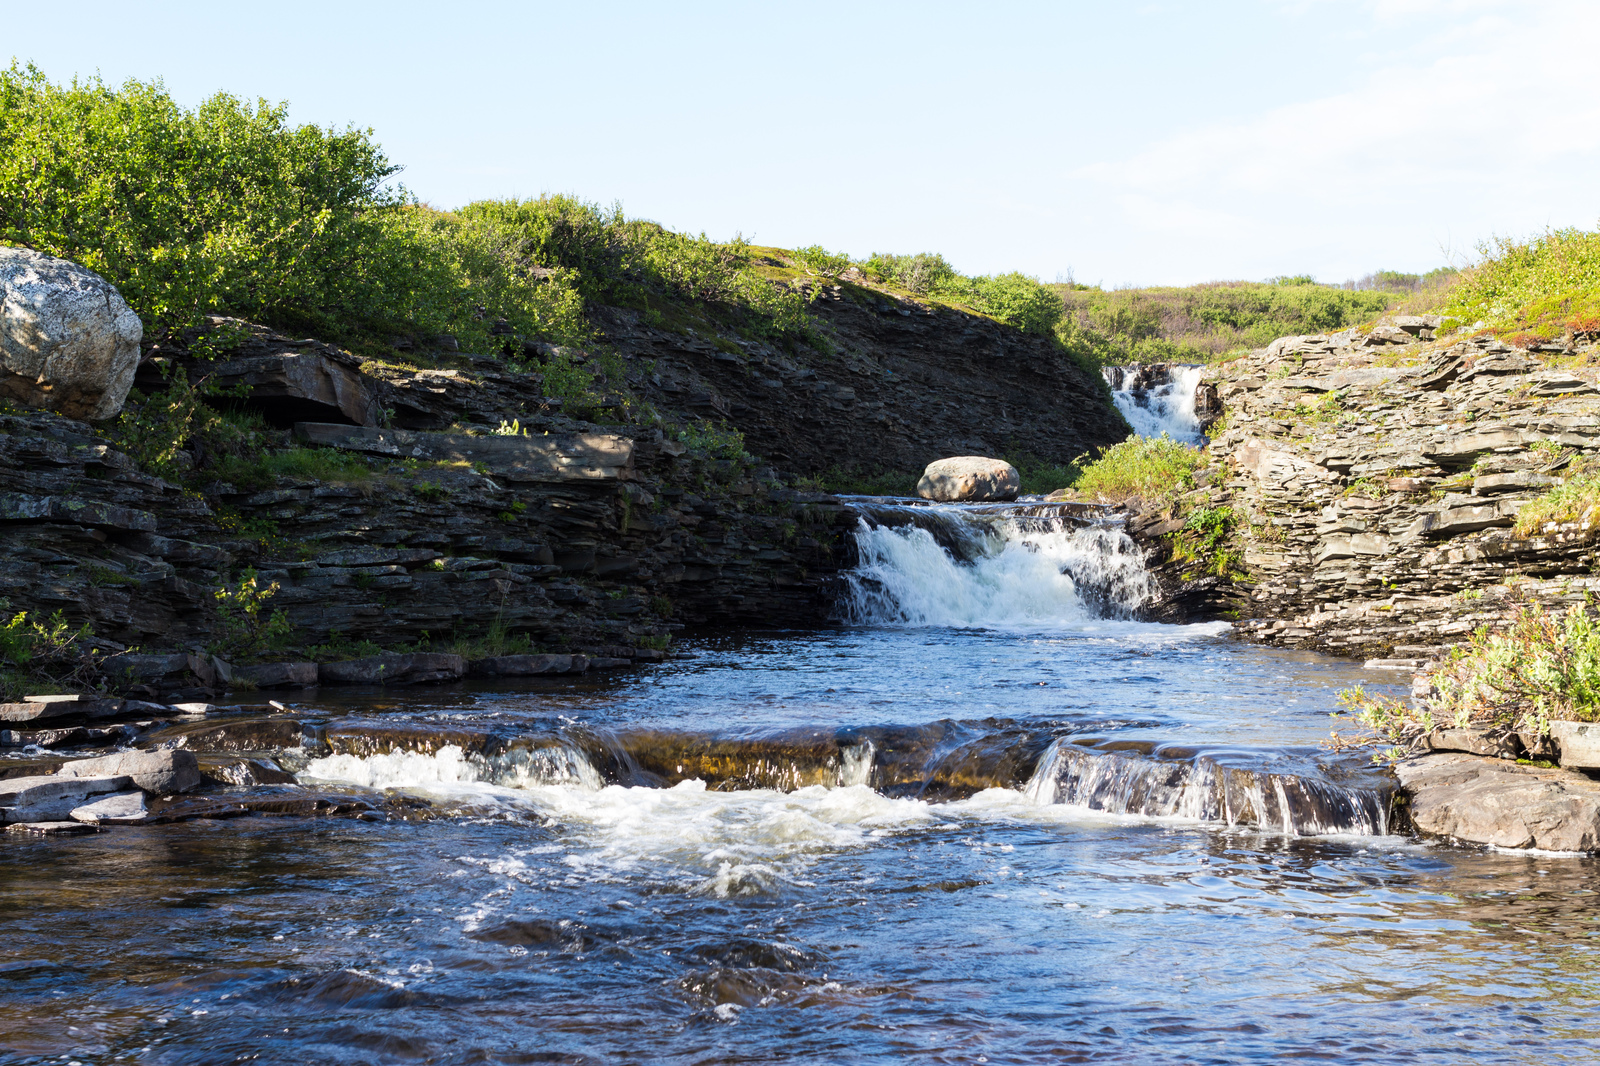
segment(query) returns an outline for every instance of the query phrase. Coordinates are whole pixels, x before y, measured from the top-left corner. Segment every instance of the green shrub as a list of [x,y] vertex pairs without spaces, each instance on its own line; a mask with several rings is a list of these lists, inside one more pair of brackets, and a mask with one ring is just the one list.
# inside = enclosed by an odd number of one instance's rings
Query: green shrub
[[207,477],[230,482],[247,489],[262,488],[272,485],[278,477],[342,484],[366,484],[373,480],[374,470],[362,456],[333,449],[297,447],[284,450],[267,452],[249,456],[225,456],[207,470]]
[[1600,233],[1569,228],[1549,231],[1527,242],[1499,239],[1479,247],[1484,260],[1464,273],[1438,309],[1447,316],[1516,340],[1552,340],[1571,332],[1600,333]]
[[1547,523],[1559,523],[1579,521],[1586,518],[1600,525],[1600,464],[1577,461],[1566,472],[1561,480],[1544,493],[1525,504],[1517,513],[1514,535],[1521,537],[1537,536]]
[[1449,658],[1429,676],[1437,693],[1418,708],[1392,698],[1370,695],[1359,687],[1341,692],[1340,701],[1370,733],[1365,740],[1395,745],[1386,754],[1394,758],[1404,754],[1438,724],[1453,727],[1495,727],[1537,734],[1547,733],[1552,720],[1600,721],[1600,630],[1586,605],[1575,605],[1559,616],[1536,604],[1518,608],[1502,630],[1478,629],[1466,646],[1453,649]]
[[877,276],[882,280],[917,295],[927,295],[958,276],[953,267],[937,253],[919,253],[915,255],[897,255],[886,253],[873,253],[862,265],[866,271]]
[[1078,460],[1081,470],[1074,487],[1079,494],[1104,502],[1118,502],[1136,496],[1148,498],[1165,498],[1194,487],[1194,474],[1205,461],[1200,449],[1174,440],[1164,434],[1160,438],[1132,437],[1101,450],[1097,457],[1087,462]]
[[283,610],[267,611],[267,603],[281,588],[276,581],[262,587],[255,569],[245,569],[236,584],[219,586],[214,593],[218,622],[211,632],[212,641],[207,648],[210,653],[229,659],[245,660],[254,658],[284,643],[292,632],[292,626]]
[[674,429],[672,433],[673,438],[686,445],[691,451],[711,458],[755,462],[755,457],[745,452],[743,433],[727,424],[714,424],[707,420],[700,420]]
[[[99,658],[86,639],[93,635],[88,625],[72,628],[59,611],[43,622],[22,611],[0,621],[0,701],[20,700],[35,685],[61,690],[82,691],[93,688],[99,677]],[[0,598],[0,619],[10,612],[11,605],[9,601]]]
[[836,277],[850,267],[851,263],[849,256],[842,253],[831,253],[818,244],[809,247],[793,250],[792,257],[796,264],[809,271],[824,276]]

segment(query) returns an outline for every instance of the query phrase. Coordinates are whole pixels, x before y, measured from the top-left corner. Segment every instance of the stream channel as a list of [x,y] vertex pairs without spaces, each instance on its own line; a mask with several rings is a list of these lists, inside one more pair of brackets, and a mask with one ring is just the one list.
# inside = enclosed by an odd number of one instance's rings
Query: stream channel
[[1181,627],[1132,620],[1148,580],[1130,540],[1087,508],[938,506],[860,499],[859,557],[833,629],[689,639],[686,657],[626,675],[316,695],[296,709],[314,741],[279,758],[307,786],[398,791],[430,802],[376,821],[255,817],[120,829],[77,839],[7,839],[0,871],[0,1059],[8,1063],[850,1063],[1226,1063],[1252,1061],[1579,1063],[1600,1059],[1595,912],[1600,869],[1592,859],[1448,847],[1390,831],[1391,779],[1359,756],[1322,751],[1337,689],[1373,676],[1355,663],[1233,642],[1224,623]]

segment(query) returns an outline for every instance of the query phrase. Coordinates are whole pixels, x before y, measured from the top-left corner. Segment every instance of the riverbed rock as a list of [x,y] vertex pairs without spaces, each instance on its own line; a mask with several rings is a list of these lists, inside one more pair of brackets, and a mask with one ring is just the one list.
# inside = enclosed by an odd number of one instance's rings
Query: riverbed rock
[[446,682],[460,679],[466,673],[466,662],[462,656],[444,653],[390,653],[342,662],[322,664],[319,669],[319,681],[324,684],[409,684]]
[[119,775],[127,777],[139,788],[161,795],[187,792],[199,786],[202,778],[195,755],[190,751],[178,749],[124,751],[101,757],[67,762],[58,772],[58,776],[73,778]]
[[244,681],[258,688],[309,687],[319,684],[319,668],[315,662],[293,662],[289,663],[273,663],[239,666],[232,668],[234,682]]
[[138,824],[147,818],[149,811],[145,792],[138,790],[110,794],[69,811],[70,818],[78,822],[92,824]]
[[105,795],[128,790],[134,783],[127,775],[75,776],[54,775],[13,778],[0,781],[0,822],[39,822],[68,819],[72,810]]
[[1411,820],[1420,832],[1464,841],[1517,849],[1532,848],[1554,851],[1585,852],[1600,849],[1600,783],[1570,771],[1544,769],[1476,755],[1453,753],[1417,756],[1399,762],[1394,766],[1403,791],[1409,795]]
[[77,264],[24,248],[0,247],[0,395],[73,418],[104,420],[117,414],[123,406],[139,363],[142,324],[111,283]]
[[937,460],[927,466],[917,486],[917,494],[923,498],[942,502],[999,501],[1015,499],[1020,489],[1020,477],[1015,468],[1003,460],[974,456],[960,456]]
[[468,665],[468,676],[476,678],[511,677],[520,677],[582,673],[589,665],[588,657],[581,655],[557,654],[530,654],[489,657],[471,661]]
[[84,698],[73,697],[69,699],[31,699],[25,702],[0,704],[0,721],[22,723],[76,717],[88,719],[113,717],[123,710],[125,701],[118,699]]
[[1600,723],[1590,723],[1571,721],[1551,721],[1549,735],[1556,749],[1560,764],[1567,769],[1600,769]]

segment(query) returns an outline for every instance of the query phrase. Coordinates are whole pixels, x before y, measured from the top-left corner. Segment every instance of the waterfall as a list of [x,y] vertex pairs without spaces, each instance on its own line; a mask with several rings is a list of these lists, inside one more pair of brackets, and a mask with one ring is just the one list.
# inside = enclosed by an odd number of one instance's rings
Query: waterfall
[[1057,739],[1040,759],[1024,793],[1034,802],[1046,805],[1061,804],[1121,814],[1174,818],[1231,825],[1249,825],[1290,836],[1331,834],[1386,835],[1390,794],[1380,789],[1347,787],[1313,777],[1223,766],[1202,755],[1183,762],[1130,753],[1093,751]]
[[861,516],[855,536],[859,563],[846,577],[840,612],[850,623],[972,627],[1009,627],[1057,624],[1076,625],[1102,618],[1131,618],[1153,592],[1140,548],[1115,524],[1086,508],[1027,505],[1010,508],[952,505],[877,505],[857,508]]
[[1105,367],[1102,372],[1113,391],[1114,403],[1138,436],[1157,437],[1163,434],[1187,443],[1204,443],[1205,438],[1196,411],[1196,395],[1203,368],[1198,366],[1147,367],[1134,364],[1124,367]]

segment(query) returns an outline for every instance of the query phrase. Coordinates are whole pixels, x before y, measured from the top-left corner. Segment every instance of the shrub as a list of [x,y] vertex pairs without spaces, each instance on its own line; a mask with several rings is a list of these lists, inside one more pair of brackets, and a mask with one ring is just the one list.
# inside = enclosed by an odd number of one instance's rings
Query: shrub
[[672,436],[691,450],[712,458],[756,462],[755,457],[744,451],[744,435],[738,430],[726,424],[714,424],[705,419],[676,428]]
[[873,253],[863,265],[865,270],[876,275],[884,281],[902,288],[916,295],[927,295],[958,276],[953,267],[937,253],[919,253],[915,255],[897,255],[885,253]]
[[1546,492],[1525,504],[1518,512],[1514,535],[1522,537],[1536,536],[1547,523],[1600,519],[1600,464],[1584,464],[1580,461],[1573,464],[1560,481]]
[[276,581],[262,587],[255,569],[245,569],[236,585],[220,585],[214,592],[218,622],[212,633],[213,639],[207,650],[213,654],[232,659],[246,659],[253,658],[283,643],[293,630],[284,610],[267,611],[267,603],[281,588]]
[[1417,707],[1392,698],[1367,694],[1360,686],[1340,693],[1340,701],[1370,733],[1364,740],[1394,744],[1386,754],[1395,758],[1411,750],[1435,725],[1495,727],[1529,733],[1547,733],[1552,720],[1600,721],[1600,630],[1586,605],[1575,605],[1559,616],[1536,604],[1517,608],[1503,630],[1478,629],[1466,646],[1453,649],[1448,660],[1430,675],[1437,694]]
[[813,273],[825,276],[836,277],[851,266],[849,256],[842,253],[830,253],[818,244],[804,248],[796,249],[791,255],[796,264]]
[[1118,502],[1132,497],[1165,498],[1194,487],[1194,474],[1205,460],[1199,449],[1177,441],[1164,434],[1160,437],[1131,437],[1120,443],[1102,449],[1097,457],[1090,461],[1077,460],[1081,470],[1074,487],[1081,494],[1103,502]]
[[[87,640],[92,634],[87,624],[73,629],[58,611],[43,623],[26,612],[19,612],[0,622],[0,700],[19,700],[31,685],[44,685],[60,689],[83,690],[93,688],[100,677],[99,658]],[[0,598],[0,618],[10,611],[10,602]]]
[[1479,247],[1483,261],[1465,272],[1439,308],[1445,315],[1502,335],[1512,335],[1523,341],[1558,338],[1569,332],[1600,333],[1600,233],[1569,228],[1549,231],[1525,243],[1502,238]]

